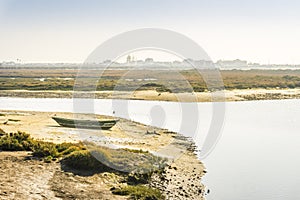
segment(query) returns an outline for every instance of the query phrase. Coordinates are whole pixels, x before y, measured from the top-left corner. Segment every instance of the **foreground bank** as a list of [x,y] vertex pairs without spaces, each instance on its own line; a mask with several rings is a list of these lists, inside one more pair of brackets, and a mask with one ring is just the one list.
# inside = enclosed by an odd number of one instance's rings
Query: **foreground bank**
[[[194,145],[190,140],[175,133],[122,119],[110,130],[103,131],[96,137],[90,137],[96,132],[85,132],[85,128],[79,131],[84,132],[84,136],[80,135],[75,129],[65,128],[58,126],[51,118],[55,113],[28,112],[8,111],[1,111],[0,119],[1,123],[0,128],[9,133],[12,132],[23,131],[28,132],[37,140],[57,144],[65,142],[77,143],[89,134],[90,140],[109,149],[112,145],[120,148],[133,149],[128,151],[134,154],[147,152],[164,158],[168,158],[169,162],[159,173],[153,173],[148,182],[142,183],[143,188],[138,188],[139,191],[147,188],[159,190],[166,199],[203,199],[204,188],[200,181],[205,172],[203,165],[197,158],[194,152]],[[117,194],[124,194],[124,190],[119,190],[125,186],[131,186],[132,183],[128,182],[128,174],[115,172],[112,170],[89,174],[89,170],[82,171],[65,169],[61,163],[62,158],[54,159],[49,163],[37,159],[29,152],[24,153],[20,152],[0,152],[1,166],[1,173],[6,175],[1,182],[1,190],[3,198],[24,199],[44,199],[124,199],[133,198],[125,192],[125,196],[121,196]],[[59,113],[60,116],[71,118],[72,114],[66,113]],[[109,118],[104,116],[98,116],[101,118]],[[128,190],[135,189],[130,187]]]

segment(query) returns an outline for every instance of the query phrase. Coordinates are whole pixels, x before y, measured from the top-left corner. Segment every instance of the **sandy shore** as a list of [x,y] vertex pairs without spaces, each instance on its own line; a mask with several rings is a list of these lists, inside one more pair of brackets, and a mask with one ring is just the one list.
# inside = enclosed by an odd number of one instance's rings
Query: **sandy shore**
[[[170,165],[161,176],[154,177],[151,186],[159,189],[166,195],[167,199],[203,199],[204,187],[201,182],[201,178],[205,172],[203,164],[199,161],[194,153],[193,144],[185,138],[167,130],[146,126],[145,125],[122,119],[110,130],[102,131],[97,130],[77,129],[60,127],[51,117],[55,115],[63,117],[74,117],[69,113],[32,112],[26,111],[0,111],[0,128],[7,132],[11,132],[22,131],[30,133],[34,138],[57,143],[66,142],[77,142],[86,139],[103,145],[147,150],[151,152],[171,159]],[[95,195],[97,195],[91,191],[97,187],[97,182],[105,182],[102,174],[91,177],[80,177],[64,172],[58,167],[58,163],[51,163],[49,164],[34,160],[26,161],[24,153],[14,153],[0,152],[0,167],[2,174],[9,174],[10,178],[10,182],[6,184],[6,178],[2,175],[0,189],[3,196],[8,195],[14,199],[105,199],[123,199],[115,197],[110,193],[108,185],[102,187],[101,194],[103,194],[101,198],[97,198],[92,196],[80,196],[80,191],[77,185],[83,185],[88,182],[92,185],[91,188],[83,190]],[[31,178],[27,180],[26,177],[32,177],[34,171],[30,171],[32,169],[43,178],[41,181]],[[12,187],[14,181],[18,181],[18,187]],[[35,187],[40,188],[38,193],[33,191]],[[74,192],[73,198],[66,197]],[[104,116],[96,116],[99,118],[109,118]],[[16,168],[11,168],[8,166],[19,166]],[[112,180],[106,180],[107,183]],[[108,184],[112,186],[113,182]],[[90,186],[84,186],[85,189]],[[23,193],[24,190],[28,191]]]
[[[221,101],[236,101],[259,100],[286,99],[296,99],[300,98],[300,89],[261,89],[244,89],[226,90],[222,92],[214,92],[216,93],[208,92],[181,93],[158,92],[154,90],[136,91],[132,92],[120,91],[98,91],[94,93],[88,92],[80,93],[76,93],[80,97],[87,98],[110,99],[128,99],[147,100],[170,101],[181,101],[192,102],[196,101],[200,102]],[[40,91],[18,90],[1,90],[0,97],[12,97],[35,98],[73,98],[73,91]]]

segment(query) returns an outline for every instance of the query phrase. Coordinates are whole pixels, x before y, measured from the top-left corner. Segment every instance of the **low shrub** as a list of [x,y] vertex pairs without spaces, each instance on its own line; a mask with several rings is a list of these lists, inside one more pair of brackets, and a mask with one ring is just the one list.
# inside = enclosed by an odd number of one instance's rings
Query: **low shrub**
[[22,132],[15,133],[4,134],[0,139],[0,150],[7,151],[33,151],[32,155],[36,157],[43,158],[47,163],[58,158],[63,157],[62,161],[65,165],[74,169],[83,170],[106,171],[120,171],[118,172],[129,174],[128,178],[128,182],[133,185],[148,183],[153,173],[158,171],[166,165],[166,159],[156,156],[147,151],[126,149],[113,149],[106,147],[98,146],[93,143],[76,143],[78,144],[67,143],[55,144],[51,142],[48,142],[32,139],[29,134]]
[[45,160],[50,160],[61,157],[61,156],[70,154],[71,153],[78,150],[84,149],[83,145],[81,143],[75,144],[69,143],[55,144],[51,142],[48,142],[32,139],[29,134],[22,132],[18,132],[16,133],[10,133],[8,134],[4,133],[0,139],[0,150],[5,151],[32,151],[34,156],[38,157],[45,158]]
[[149,152],[139,150],[137,151],[130,151],[122,149],[112,149],[107,147],[99,146],[89,146],[88,148],[93,156],[102,162],[103,164],[119,171],[131,173],[136,173],[143,174],[151,172],[156,171],[163,168],[166,164],[167,159],[156,156]]
[[85,149],[78,146],[74,145],[72,146],[71,146],[67,149],[59,153],[63,156],[65,156],[71,154],[73,152],[83,150]]
[[68,143],[64,142],[65,143],[57,144],[56,143],[56,148],[58,152],[62,152],[66,150],[75,144],[71,143]]
[[58,158],[60,155],[57,149],[55,144],[50,142],[34,141],[32,146],[31,149],[33,152],[33,156],[40,157],[46,157],[51,156],[53,158]]
[[56,148],[58,152],[62,155],[68,155],[75,151],[85,150],[85,148],[83,144],[81,143],[62,143],[60,144],[56,144]]
[[141,185],[136,185],[138,186],[125,186],[120,188],[116,188],[112,189],[112,193],[117,195],[121,195],[125,196],[129,195],[131,200],[164,200],[165,198],[162,194],[158,189],[156,189]]
[[159,172],[159,170],[163,169],[166,164],[167,160],[156,156],[148,152],[140,150],[136,150],[132,151],[127,149],[113,149],[106,147],[101,146],[97,146],[92,143],[86,143],[88,150],[79,150],[74,147],[70,147],[75,149],[75,150],[63,158],[62,162],[64,165],[70,168],[82,170],[103,171],[116,171],[128,174],[127,179],[128,183],[132,185],[143,184],[148,183],[151,178],[152,174]]
[[84,170],[103,171],[112,171],[108,167],[104,165],[100,162],[92,155],[91,155],[90,151],[86,150],[78,150],[80,151],[75,151],[70,154],[63,159],[62,162],[62,163],[71,168],[75,169]]
[[31,141],[30,135],[23,132],[16,132],[18,133],[14,133],[4,134],[0,139],[0,150],[5,151],[31,151],[32,139]]

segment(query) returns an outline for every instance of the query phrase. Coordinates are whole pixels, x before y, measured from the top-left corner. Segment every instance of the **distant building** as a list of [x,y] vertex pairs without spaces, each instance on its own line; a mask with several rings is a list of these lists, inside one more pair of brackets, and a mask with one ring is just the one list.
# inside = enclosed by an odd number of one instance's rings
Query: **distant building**
[[198,68],[211,68],[211,69],[215,67],[213,61],[207,60],[198,60],[194,62],[195,66]]
[[15,62],[11,61],[5,61],[1,64],[4,66],[14,66],[17,64]]
[[111,60],[108,59],[108,60],[103,61],[103,63],[111,63]]
[[189,58],[185,59],[184,58],[183,63],[193,63],[195,61],[193,59]]
[[127,63],[131,63],[132,61],[132,59],[130,55],[128,55],[127,58]]
[[144,61],[142,60],[137,60],[136,63],[139,64],[144,64]]
[[153,63],[154,61],[154,59],[152,58],[146,58],[145,61],[147,63]]
[[243,67],[247,67],[248,65],[247,61],[242,60],[238,59],[234,60],[221,60],[217,61],[217,63],[216,64],[221,67],[224,68],[228,68]]
[[181,64],[183,62],[181,62],[177,60],[176,60],[172,62],[174,63],[172,64]]

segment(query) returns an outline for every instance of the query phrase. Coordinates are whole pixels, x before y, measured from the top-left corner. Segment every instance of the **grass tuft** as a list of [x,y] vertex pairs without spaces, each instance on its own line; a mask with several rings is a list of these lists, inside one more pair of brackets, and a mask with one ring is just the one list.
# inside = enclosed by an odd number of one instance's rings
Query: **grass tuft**
[[8,133],[10,134],[3,133],[3,134],[0,138],[0,150],[5,151],[31,151],[33,152],[33,156],[43,158],[48,161],[58,158],[64,155],[68,155],[74,151],[83,149],[83,145],[81,144],[64,143],[60,144],[55,144],[51,142],[48,142],[32,139],[29,134],[20,131],[16,133]]
[[151,188],[147,186],[139,185],[135,185],[137,186],[125,186],[120,188],[116,188],[112,189],[112,193],[118,195],[127,196],[129,195],[131,200],[164,200],[165,198],[162,194],[158,189]]
[[108,167],[104,165],[100,162],[93,156],[91,154],[88,150],[78,150],[80,151],[75,151],[71,153],[62,160],[62,163],[71,168],[80,170],[84,170],[103,171],[111,171]]

